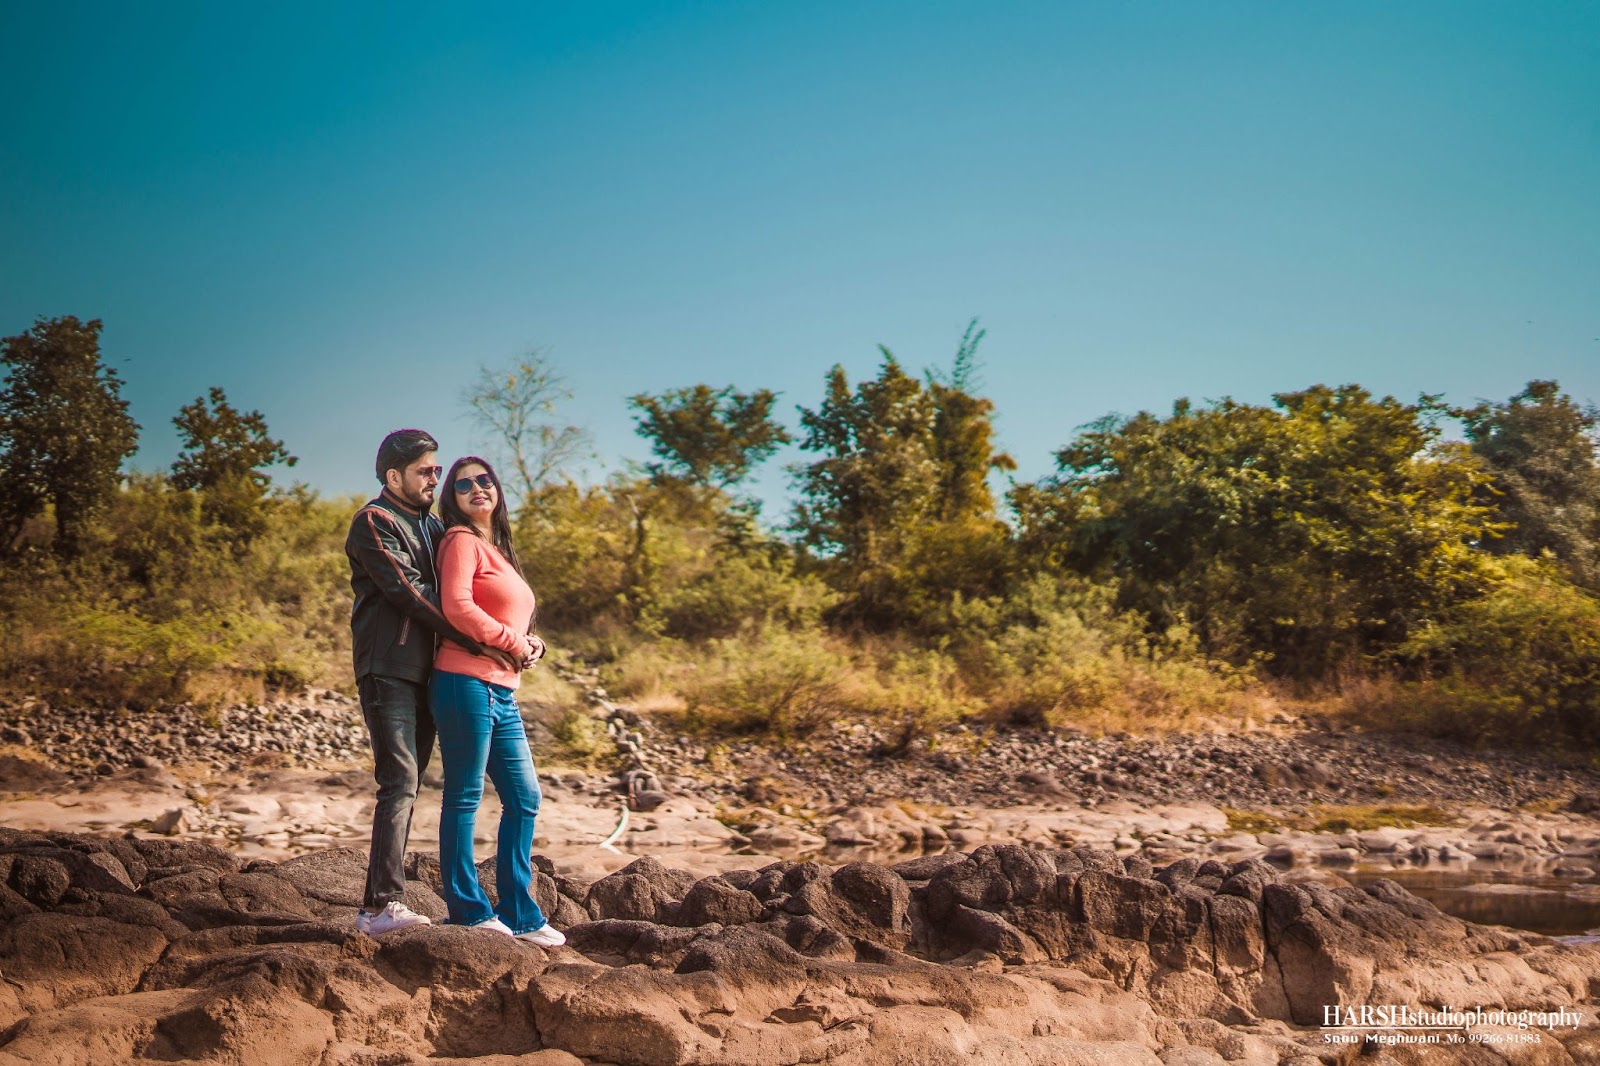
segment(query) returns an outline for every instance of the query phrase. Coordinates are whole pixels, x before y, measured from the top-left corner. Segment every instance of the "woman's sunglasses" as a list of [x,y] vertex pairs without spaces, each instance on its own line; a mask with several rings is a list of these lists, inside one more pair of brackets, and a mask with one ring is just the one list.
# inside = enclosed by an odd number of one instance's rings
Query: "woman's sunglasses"
[[453,482],[454,493],[464,494],[470,491],[475,483],[479,488],[487,490],[495,487],[495,482],[488,472],[471,477],[463,477]]

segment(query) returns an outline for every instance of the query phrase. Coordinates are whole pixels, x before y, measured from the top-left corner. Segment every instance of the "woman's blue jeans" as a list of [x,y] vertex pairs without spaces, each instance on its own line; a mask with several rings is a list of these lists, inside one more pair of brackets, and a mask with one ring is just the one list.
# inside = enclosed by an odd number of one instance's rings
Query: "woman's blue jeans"
[[[531,894],[531,849],[541,792],[513,690],[469,676],[435,670],[430,679],[429,696],[435,719],[444,775],[440,836],[440,858],[444,895],[451,924],[474,925],[497,916],[517,934],[543,927],[547,920]],[[497,838],[496,885],[499,901],[493,909],[479,882],[473,858],[474,829],[486,770],[503,804]]]

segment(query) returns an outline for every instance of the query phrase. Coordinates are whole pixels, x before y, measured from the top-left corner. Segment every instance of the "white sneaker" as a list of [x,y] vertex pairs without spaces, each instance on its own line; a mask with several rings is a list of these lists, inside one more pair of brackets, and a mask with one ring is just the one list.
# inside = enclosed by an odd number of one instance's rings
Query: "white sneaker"
[[540,928],[515,935],[517,939],[544,947],[553,947],[560,946],[566,943],[565,935],[548,923]]
[[496,917],[492,917],[484,921],[467,927],[468,928],[498,933],[510,937],[514,935],[511,929]]
[[402,902],[396,901],[388,904],[380,911],[374,913],[363,910],[357,914],[356,925],[359,931],[375,937],[397,930],[415,926],[431,924],[431,919],[412,910]]

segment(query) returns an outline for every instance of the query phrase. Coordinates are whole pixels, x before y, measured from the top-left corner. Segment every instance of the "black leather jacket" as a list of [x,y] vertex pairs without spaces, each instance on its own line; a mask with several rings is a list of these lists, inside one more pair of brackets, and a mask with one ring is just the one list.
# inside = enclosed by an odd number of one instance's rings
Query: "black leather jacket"
[[443,523],[431,513],[418,512],[385,490],[355,513],[346,542],[355,601],[351,617],[355,675],[357,679],[372,674],[425,683],[431,671],[438,636],[442,636],[479,655],[482,647],[448,624],[441,610],[433,554],[443,534]]

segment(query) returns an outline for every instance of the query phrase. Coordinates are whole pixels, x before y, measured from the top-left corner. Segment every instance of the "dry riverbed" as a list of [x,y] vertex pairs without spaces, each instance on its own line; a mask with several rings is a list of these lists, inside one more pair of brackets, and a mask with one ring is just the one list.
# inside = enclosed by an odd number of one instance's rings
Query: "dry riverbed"
[[[1600,835],[1593,770],[1284,720],[1245,734],[1151,739],[957,729],[910,745],[846,724],[786,747],[702,742],[610,701],[592,678],[574,678],[605,741],[587,771],[554,765],[549,706],[526,706],[545,796],[538,825],[535,894],[571,942],[550,952],[447,924],[372,939],[354,930],[373,797],[358,709],[336,693],[207,716],[191,711],[111,719],[39,703],[0,710],[0,1064],[184,1061],[379,1066],[750,1063],[1026,1062],[1181,1066],[1453,1063],[1600,1061],[1600,938],[1544,935],[1499,904],[1542,892],[1565,922],[1600,900]],[[1473,1048],[1398,1044],[1413,1033],[1330,1028],[1326,1010],[1397,1004],[1423,1009],[1465,1005],[1500,1012],[1453,1032]],[[414,908],[443,919],[435,851],[440,794],[434,773],[419,797],[405,892]],[[1459,919],[1407,891],[1420,877],[1466,877],[1486,905]],[[479,855],[489,856],[497,811],[490,796],[479,819]],[[1503,1011],[1557,1020],[1521,1030]]]
[[[583,876],[601,876],[644,854],[698,873],[758,867],[777,859],[895,862],[913,856],[1003,843],[1057,849],[1089,845],[1161,866],[1183,858],[1232,862],[1255,858],[1302,871],[1497,870],[1544,878],[1575,899],[1600,898],[1600,772],[1524,753],[1480,752],[1424,738],[1359,733],[1286,718],[1247,733],[1144,738],[958,728],[903,746],[861,725],[824,729],[803,743],[780,746],[695,740],[609,700],[592,676],[569,674],[616,746],[605,773],[568,770],[541,759],[544,794],[536,847]],[[0,824],[28,829],[191,839],[229,848],[246,858],[283,859],[330,847],[364,847],[373,801],[358,707],[347,697],[328,692],[210,717],[183,708],[160,716],[111,718],[30,701],[0,708]],[[436,761],[419,801],[411,847],[435,849],[440,795]],[[498,811],[490,792],[479,820],[479,852],[488,854]],[[546,747],[548,708],[528,708],[536,755]]]

